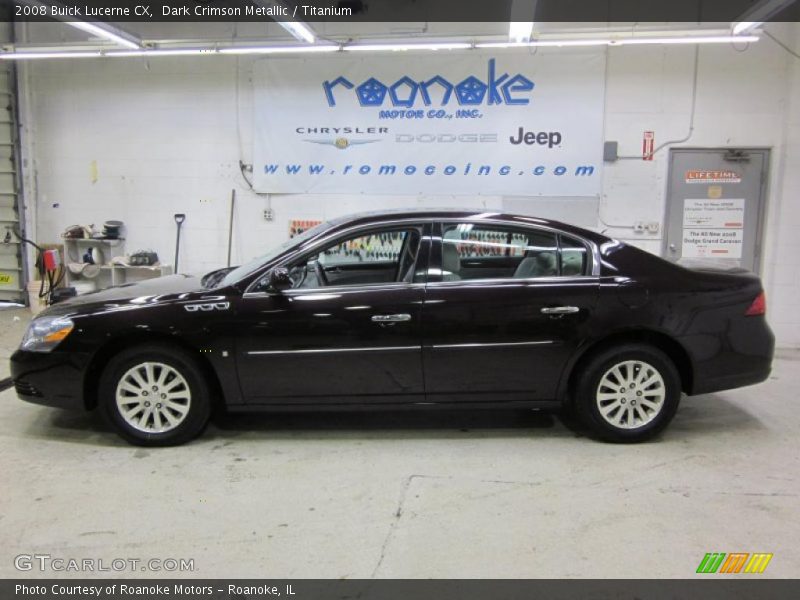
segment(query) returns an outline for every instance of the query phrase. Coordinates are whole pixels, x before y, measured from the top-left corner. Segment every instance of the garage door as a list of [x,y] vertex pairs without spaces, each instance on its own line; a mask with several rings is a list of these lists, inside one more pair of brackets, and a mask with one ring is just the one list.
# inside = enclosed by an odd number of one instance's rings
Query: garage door
[[0,65],[0,301],[24,302],[24,280],[22,268],[22,249],[18,238],[11,232],[15,229],[20,232],[20,216],[18,196],[16,146],[17,136],[13,65]]

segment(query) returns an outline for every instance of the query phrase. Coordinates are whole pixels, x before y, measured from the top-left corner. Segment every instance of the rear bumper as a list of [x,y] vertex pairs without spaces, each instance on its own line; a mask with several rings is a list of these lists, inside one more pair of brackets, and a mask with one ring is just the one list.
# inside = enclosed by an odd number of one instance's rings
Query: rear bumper
[[90,358],[90,354],[74,353],[41,353],[18,350],[10,358],[11,375],[19,398],[32,403],[53,407],[86,410],[84,398],[84,374]]
[[775,341],[774,335],[763,317],[745,317],[731,321],[725,335],[716,338],[714,342],[702,344],[701,359],[695,354],[694,376],[691,395],[708,393],[748,386],[762,382],[768,378],[771,372]]
[[692,395],[704,394],[743,387],[763,382],[768,378],[771,372],[771,368],[767,367],[760,370],[743,373],[738,373],[726,376],[712,378],[705,378],[697,381],[692,391]]

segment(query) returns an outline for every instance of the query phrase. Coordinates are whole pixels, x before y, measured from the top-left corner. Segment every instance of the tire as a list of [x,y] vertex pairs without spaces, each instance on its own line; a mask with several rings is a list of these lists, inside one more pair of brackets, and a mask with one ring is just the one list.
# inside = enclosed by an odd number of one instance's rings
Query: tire
[[194,357],[183,349],[165,344],[144,344],[125,350],[112,358],[102,373],[99,384],[99,404],[106,420],[122,438],[133,444],[143,446],[169,446],[182,444],[194,438],[202,432],[207,424],[211,413],[211,402],[208,384]]
[[648,440],[660,433],[670,422],[676,413],[681,395],[681,379],[676,367],[666,354],[653,346],[631,343],[612,347],[593,356],[581,368],[575,387],[574,409],[581,421],[595,434],[606,441],[632,443]]

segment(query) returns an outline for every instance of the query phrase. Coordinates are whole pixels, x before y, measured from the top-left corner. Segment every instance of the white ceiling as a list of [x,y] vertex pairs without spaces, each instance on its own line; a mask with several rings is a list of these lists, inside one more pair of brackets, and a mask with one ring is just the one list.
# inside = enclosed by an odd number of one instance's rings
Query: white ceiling
[[[295,41],[284,29],[274,22],[261,23],[243,22],[217,22],[213,23],[118,23],[114,25],[137,36],[147,43],[164,47],[173,46],[201,45],[218,43],[223,44],[282,43]],[[453,39],[508,39],[508,23],[409,22],[401,23],[308,23],[320,38],[339,42],[395,39],[425,41]],[[729,29],[730,23],[705,23],[699,24],[679,23],[536,23],[533,35],[576,37],[580,35],[600,34],[610,32],[641,33],[653,31],[668,31],[685,32]],[[35,47],[54,45],[84,47],[110,44],[63,23],[48,22],[44,23],[25,23],[17,25],[17,45]]]

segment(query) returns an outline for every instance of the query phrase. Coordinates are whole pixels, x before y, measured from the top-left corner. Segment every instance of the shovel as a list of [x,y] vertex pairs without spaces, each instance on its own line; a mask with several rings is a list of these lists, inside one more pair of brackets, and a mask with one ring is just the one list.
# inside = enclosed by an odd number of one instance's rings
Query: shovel
[[180,213],[174,215],[174,219],[177,225],[177,236],[176,241],[175,262],[174,260],[175,268],[175,273],[178,274],[178,267],[179,255],[180,241],[181,229],[182,225],[186,218],[186,215]]

